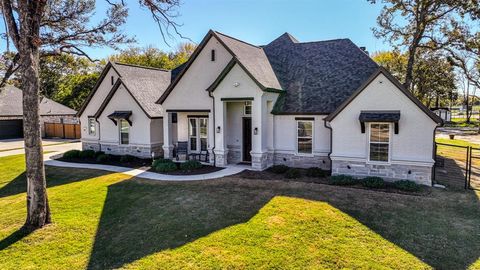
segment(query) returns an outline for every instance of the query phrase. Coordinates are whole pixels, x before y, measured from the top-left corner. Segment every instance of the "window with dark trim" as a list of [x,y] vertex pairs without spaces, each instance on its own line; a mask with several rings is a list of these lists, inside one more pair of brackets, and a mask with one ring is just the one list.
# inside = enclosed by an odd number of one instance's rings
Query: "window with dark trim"
[[127,120],[121,118],[119,127],[120,131],[120,144],[129,144],[129,132],[130,126]]
[[308,120],[297,120],[297,153],[300,154],[312,154],[313,148],[313,123],[315,122]]
[[211,51],[211,61],[215,61],[215,51],[213,48]]
[[246,101],[244,105],[244,115],[251,115],[252,113],[252,102],[250,101]]
[[95,118],[91,117],[89,117],[88,120],[88,134],[92,136],[95,136],[96,134],[96,127]]
[[389,162],[390,130],[390,123],[369,123],[369,161],[376,162]]
[[172,123],[177,123],[178,122],[177,113],[172,113]]
[[111,85],[114,85],[114,76],[111,76]]

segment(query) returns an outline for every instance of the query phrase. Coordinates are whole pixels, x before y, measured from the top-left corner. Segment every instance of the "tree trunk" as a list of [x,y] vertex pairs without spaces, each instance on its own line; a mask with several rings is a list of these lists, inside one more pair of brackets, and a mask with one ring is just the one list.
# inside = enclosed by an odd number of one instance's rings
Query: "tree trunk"
[[29,53],[24,55],[21,62],[22,66],[23,105],[23,114],[25,150],[26,167],[27,189],[27,217],[25,227],[31,230],[32,229],[40,228],[51,222],[49,205],[46,190],[46,182],[41,138],[39,108],[39,78],[38,80],[39,58],[38,49],[30,48]]

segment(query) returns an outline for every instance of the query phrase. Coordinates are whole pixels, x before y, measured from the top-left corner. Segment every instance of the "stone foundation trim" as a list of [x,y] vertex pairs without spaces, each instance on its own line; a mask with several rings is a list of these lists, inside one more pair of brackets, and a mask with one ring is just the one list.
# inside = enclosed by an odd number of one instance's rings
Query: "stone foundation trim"
[[432,185],[432,166],[403,165],[397,164],[371,164],[364,161],[334,160],[332,162],[332,175],[342,175],[340,174],[350,175],[355,177],[362,178],[369,176],[376,176],[384,178],[386,181],[409,180],[416,182],[418,184],[430,186]]
[[256,170],[263,170],[267,168],[268,168],[269,160],[269,155],[271,160],[271,154],[268,152],[259,153],[251,152],[252,162],[252,168]]
[[217,166],[225,166],[228,164],[227,161],[228,154],[228,150],[220,149],[216,149],[214,150],[215,156],[215,162]]
[[326,155],[299,155],[291,153],[278,153],[276,150],[273,156],[273,165],[285,165],[290,167],[303,168],[318,167],[324,170],[330,170],[330,158]]
[[105,143],[99,142],[95,143],[82,141],[82,149],[85,150],[103,151],[107,154],[120,155],[130,155],[142,158],[152,158],[152,152],[154,152],[156,157],[163,156],[163,150],[161,146],[163,144],[141,145],[122,145]]

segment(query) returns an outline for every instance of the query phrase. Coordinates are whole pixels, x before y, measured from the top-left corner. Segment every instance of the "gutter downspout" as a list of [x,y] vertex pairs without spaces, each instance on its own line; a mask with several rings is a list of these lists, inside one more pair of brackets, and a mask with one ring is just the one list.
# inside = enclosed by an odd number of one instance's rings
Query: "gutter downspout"
[[98,120],[98,118],[95,118],[95,122],[97,122],[98,124],[98,137],[99,151],[102,151],[102,146],[100,142],[101,140],[101,133],[100,122]]
[[432,171],[431,186],[433,186],[436,182],[436,171],[435,167],[436,165],[436,132],[437,128],[443,126],[443,120],[441,123],[437,124],[433,131],[433,141],[432,158],[434,162],[433,166],[432,167]]
[[333,141],[332,142],[333,136],[333,131],[331,127],[327,125],[327,120],[324,119],[324,124],[325,128],[329,129],[330,131],[330,148],[328,153],[328,157],[330,161],[330,172],[332,172],[332,168],[333,168],[331,157]]
[[215,133],[215,100],[214,96],[213,96],[211,91],[208,91],[209,96],[212,100],[212,105],[213,123],[212,128],[213,126],[213,133],[212,131],[213,137],[213,142],[212,153],[214,161],[213,166],[216,167],[216,156],[214,151],[216,146]]

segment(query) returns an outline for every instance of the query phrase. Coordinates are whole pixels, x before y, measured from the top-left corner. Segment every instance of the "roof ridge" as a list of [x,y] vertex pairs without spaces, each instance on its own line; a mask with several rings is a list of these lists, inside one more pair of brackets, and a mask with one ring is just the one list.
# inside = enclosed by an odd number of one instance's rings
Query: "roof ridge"
[[256,48],[258,49],[262,49],[262,47],[255,45],[239,39],[222,33],[217,31],[211,30],[216,34],[218,34],[223,36],[237,41],[245,44]]
[[113,62],[114,64],[119,65],[134,67],[138,68],[149,69],[161,71],[166,72],[171,72],[171,70],[159,68],[152,67],[146,66],[137,65],[133,64],[118,62]]
[[294,44],[302,44],[315,43],[319,43],[330,42],[344,40],[352,42],[351,41],[349,38],[339,38],[335,39],[323,40],[316,41],[312,41],[300,42]]

